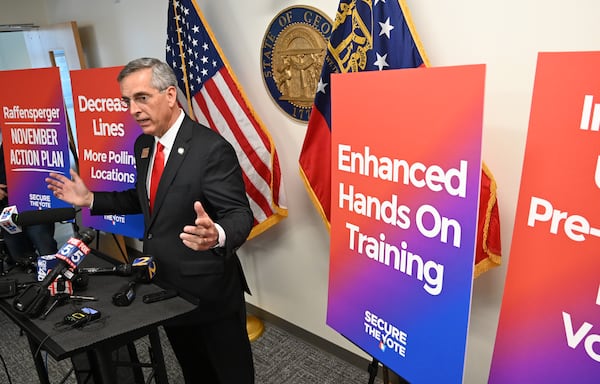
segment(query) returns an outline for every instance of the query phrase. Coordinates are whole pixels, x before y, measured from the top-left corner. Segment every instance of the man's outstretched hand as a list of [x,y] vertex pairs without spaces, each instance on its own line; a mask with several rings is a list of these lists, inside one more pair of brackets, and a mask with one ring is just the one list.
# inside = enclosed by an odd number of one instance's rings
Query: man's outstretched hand
[[194,225],[188,225],[183,228],[183,232],[180,234],[180,238],[187,247],[198,251],[207,250],[217,245],[218,241],[218,231],[213,221],[208,215],[199,201],[194,202],[194,210],[196,211],[197,217],[195,220]]
[[93,201],[93,194],[87,187],[78,174],[72,169],[70,170],[71,179],[61,174],[52,172],[49,175],[45,180],[48,185],[48,189],[50,189],[56,197],[75,206],[84,207],[90,207]]

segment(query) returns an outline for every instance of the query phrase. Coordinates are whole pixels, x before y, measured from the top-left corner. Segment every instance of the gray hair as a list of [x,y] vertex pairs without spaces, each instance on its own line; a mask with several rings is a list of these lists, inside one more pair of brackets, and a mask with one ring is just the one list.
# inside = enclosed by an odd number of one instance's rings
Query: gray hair
[[127,76],[137,71],[148,68],[152,68],[152,74],[151,85],[155,88],[161,91],[166,89],[171,86],[177,87],[177,79],[173,71],[169,65],[159,59],[153,58],[139,58],[129,62],[119,73],[117,79],[119,83]]

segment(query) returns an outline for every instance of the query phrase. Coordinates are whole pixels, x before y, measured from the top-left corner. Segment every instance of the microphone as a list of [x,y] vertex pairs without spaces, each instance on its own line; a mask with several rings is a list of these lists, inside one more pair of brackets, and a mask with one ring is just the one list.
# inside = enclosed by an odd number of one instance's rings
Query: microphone
[[78,271],[85,274],[92,275],[107,275],[130,276],[135,273],[143,274],[143,279],[150,281],[155,273],[155,266],[152,257],[140,257],[135,259],[131,264],[121,264],[110,267],[93,267],[79,268]]
[[38,210],[25,211],[20,213],[12,214],[12,218],[14,223],[19,226],[25,226],[39,224],[62,222],[75,219],[76,211],[72,206],[67,208],[53,208]]
[[0,226],[8,232],[8,233],[13,234],[22,232],[21,228],[15,224],[12,218],[13,215],[18,213],[16,206],[9,206],[4,208],[0,215]]
[[95,237],[94,231],[90,229],[86,229],[72,237],[59,249],[55,256],[58,261],[57,265],[47,274],[41,284],[47,287],[55,280],[58,275],[62,275],[69,280],[74,276],[74,271],[86,255],[90,253],[91,250],[88,246]]
[[152,280],[156,273],[157,267],[153,257],[151,256],[143,256],[135,259],[132,263],[132,268],[136,273],[135,278],[138,282],[147,283]]
[[119,289],[112,297],[113,304],[117,306],[128,306],[133,302],[136,296],[135,288],[138,283],[147,283],[151,281],[156,273],[156,264],[154,261],[152,256],[145,256],[134,259],[131,265],[133,270],[135,271],[134,276],[130,281]]
[[73,278],[76,267],[91,250],[88,245],[94,239],[95,235],[94,231],[90,229],[86,229],[68,240],[56,253],[57,264],[45,277],[41,282],[29,286],[18,296],[13,300],[13,306],[17,311],[26,313],[33,317],[37,317],[41,312],[49,299],[50,293],[48,289],[55,279],[60,275],[69,280]]
[[131,280],[126,284],[119,289],[112,297],[112,301],[114,305],[119,306],[127,306],[131,304],[134,300],[136,295],[135,287],[137,283],[136,280]]
[[0,226],[5,229],[8,233],[14,234],[23,231],[20,227],[25,226],[39,224],[52,223],[71,220],[75,218],[76,212],[74,208],[52,208],[40,210],[25,211],[19,214],[17,208],[15,205],[4,208],[0,216]]
[[111,267],[95,267],[79,268],[79,272],[90,275],[112,275],[125,276],[129,276],[133,274],[134,270],[131,264],[121,264]]

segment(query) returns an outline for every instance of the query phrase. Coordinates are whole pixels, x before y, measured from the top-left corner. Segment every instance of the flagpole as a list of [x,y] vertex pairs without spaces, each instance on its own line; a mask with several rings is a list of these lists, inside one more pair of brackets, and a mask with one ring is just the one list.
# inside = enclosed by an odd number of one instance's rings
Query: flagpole
[[246,326],[249,339],[251,342],[257,340],[261,336],[264,331],[264,323],[260,319],[255,316],[251,315],[247,315],[246,320]]
[[177,45],[179,49],[179,57],[181,61],[181,67],[183,74],[183,80],[185,84],[185,90],[188,107],[188,113],[193,120],[196,120],[194,116],[191,100],[190,89],[188,81],[187,69],[184,58],[185,56],[183,49],[183,46],[181,38],[181,28],[179,23],[180,17],[177,11],[177,7],[174,1],[173,3],[172,1],[175,18],[175,22],[177,26]]

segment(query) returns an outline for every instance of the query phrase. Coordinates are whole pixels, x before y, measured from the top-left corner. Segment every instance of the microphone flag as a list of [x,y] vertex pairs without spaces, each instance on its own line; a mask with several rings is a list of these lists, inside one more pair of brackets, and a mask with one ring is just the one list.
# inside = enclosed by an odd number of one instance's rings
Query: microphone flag
[[14,215],[19,214],[17,209],[15,205],[4,208],[0,215],[0,226],[4,229],[10,234],[14,234],[22,232],[22,230],[13,220]]

